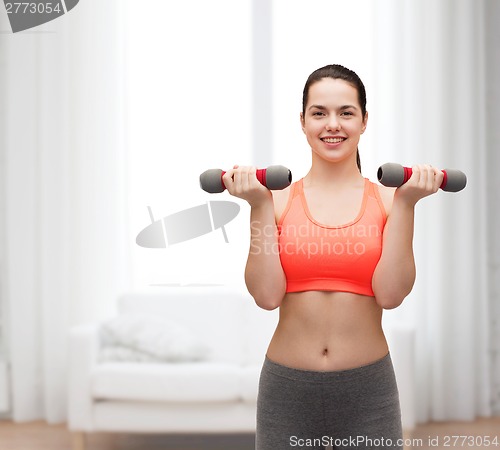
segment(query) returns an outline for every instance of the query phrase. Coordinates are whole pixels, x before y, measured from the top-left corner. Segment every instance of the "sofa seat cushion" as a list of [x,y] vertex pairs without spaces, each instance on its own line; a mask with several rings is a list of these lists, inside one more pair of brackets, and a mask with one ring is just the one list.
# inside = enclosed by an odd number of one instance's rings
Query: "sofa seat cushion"
[[241,367],[235,364],[214,362],[188,362],[184,363],[159,363],[155,364],[119,363],[111,363],[99,364],[92,370],[91,385],[92,396],[97,399],[185,402],[210,402],[233,401],[241,400]]
[[241,376],[242,381],[241,386],[241,394],[243,401],[251,403],[256,403],[257,399],[259,383],[260,375],[262,368],[260,365],[251,365],[251,366],[242,367]]

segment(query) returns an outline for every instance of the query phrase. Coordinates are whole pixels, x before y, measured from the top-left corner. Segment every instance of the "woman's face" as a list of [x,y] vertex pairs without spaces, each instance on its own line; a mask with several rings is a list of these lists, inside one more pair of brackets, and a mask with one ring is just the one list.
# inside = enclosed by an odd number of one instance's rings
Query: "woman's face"
[[325,160],[336,162],[351,158],[355,159],[356,152],[360,136],[365,131],[367,120],[367,114],[363,117],[356,88],[347,82],[340,79],[324,78],[310,86],[308,100],[304,114],[301,113],[301,121],[302,127],[312,151]]

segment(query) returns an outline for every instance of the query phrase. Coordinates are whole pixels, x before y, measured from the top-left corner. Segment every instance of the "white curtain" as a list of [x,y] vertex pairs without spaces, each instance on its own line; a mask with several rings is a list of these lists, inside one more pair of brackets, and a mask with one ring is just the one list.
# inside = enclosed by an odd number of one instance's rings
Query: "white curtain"
[[491,379],[490,326],[488,280],[487,222],[489,217],[487,180],[488,148],[486,144],[486,130],[484,2],[470,0],[410,1],[380,1],[375,11],[374,51],[376,55],[375,84],[371,125],[376,131],[374,147],[381,161],[394,161],[410,166],[415,163],[429,163],[442,168],[451,167],[466,171],[469,183],[464,191],[454,194],[442,192],[421,202],[416,209],[415,253],[417,266],[416,287],[400,309],[387,313],[385,318],[388,323],[406,322],[416,328],[417,420],[467,420],[491,414]]
[[498,82],[500,78],[500,55],[498,51],[500,43],[500,2],[493,0],[487,0],[485,10],[486,24],[486,76],[487,82],[486,97],[487,159],[487,170],[486,174],[488,198],[488,235],[489,263],[488,267],[490,298],[490,313],[491,333],[490,344],[492,360],[492,406],[494,414],[500,415],[500,236],[498,232],[500,228],[500,178],[498,174],[500,167],[500,128],[498,124],[500,120],[500,86]]
[[[50,422],[65,421],[66,391],[67,334],[71,325],[109,315],[113,311],[116,295],[129,288],[129,255],[126,201],[126,166],[127,150],[124,138],[124,89],[122,15],[120,1],[84,0],[67,14],[43,26],[17,34],[3,32],[0,36],[2,63],[0,70],[2,97],[2,171],[4,202],[3,223],[5,253],[2,258],[4,306],[2,321],[8,325],[8,355],[11,366],[11,410],[14,421],[23,421],[43,418]],[[1,30],[9,30],[9,25],[4,20]]]

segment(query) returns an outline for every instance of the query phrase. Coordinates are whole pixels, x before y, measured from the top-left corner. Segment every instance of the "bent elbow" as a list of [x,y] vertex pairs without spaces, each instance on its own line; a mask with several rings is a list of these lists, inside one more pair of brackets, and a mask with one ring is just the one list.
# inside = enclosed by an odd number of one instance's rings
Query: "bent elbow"
[[375,296],[376,301],[379,306],[386,310],[394,309],[401,305],[405,297],[406,296],[400,297],[402,296]]
[[376,303],[384,309],[388,310],[397,308],[402,304],[404,300],[409,294],[411,292],[411,288],[407,289],[400,289],[392,291],[388,290],[382,291],[374,291]]
[[411,293],[415,279],[412,276],[412,278],[403,283],[398,283],[390,284],[388,283],[374,282],[372,286],[376,302],[382,308],[387,310],[394,309],[400,306],[408,295]]
[[270,311],[275,309],[280,306],[285,295],[286,285],[282,286],[276,286],[272,289],[265,289],[261,287],[257,290],[249,291],[255,302],[260,308]]
[[265,294],[267,295],[254,295],[253,297],[257,305],[261,308],[270,311],[274,310],[280,306],[283,298],[283,295],[274,294],[276,295]]
[[265,303],[259,302],[256,301],[256,304],[261,308],[265,310],[270,311],[274,310],[280,306],[280,302],[269,302]]
[[281,304],[286,292],[286,280],[284,276],[279,279],[274,279],[267,283],[250,283],[250,278],[246,279],[247,288],[250,294],[253,298],[255,302],[260,308],[271,311],[279,307]]

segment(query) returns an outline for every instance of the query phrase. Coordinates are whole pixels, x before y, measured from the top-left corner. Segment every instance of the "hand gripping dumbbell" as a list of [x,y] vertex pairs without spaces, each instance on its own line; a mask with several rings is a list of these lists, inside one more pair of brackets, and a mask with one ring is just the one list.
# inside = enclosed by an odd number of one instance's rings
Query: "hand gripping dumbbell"
[[[291,184],[292,180],[292,175],[290,170],[283,166],[279,165],[274,165],[264,169],[257,169],[256,176],[259,182],[270,190],[280,190],[285,188]],[[226,172],[219,169],[208,169],[200,175],[200,187],[205,191],[211,193],[218,193],[223,192],[226,188],[223,182],[222,177]]]
[[[377,177],[380,183],[389,187],[399,187],[408,181],[412,174],[412,169],[396,163],[387,163],[381,166],[380,166],[377,172]],[[446,169],[442,170],[444,178],[440,188],[445,191],[452,192],[457,192],[465,188],[467,181],[466,175],[462,171],[455,169]]]

